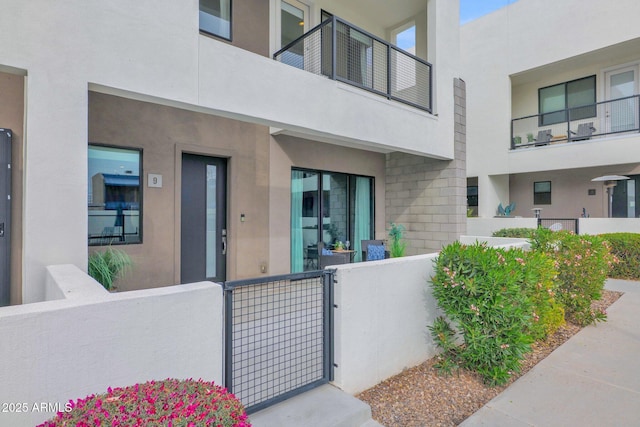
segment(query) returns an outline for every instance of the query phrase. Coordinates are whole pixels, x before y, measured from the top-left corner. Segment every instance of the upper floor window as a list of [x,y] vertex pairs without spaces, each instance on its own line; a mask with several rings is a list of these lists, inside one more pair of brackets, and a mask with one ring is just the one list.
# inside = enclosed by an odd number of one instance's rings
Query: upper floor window
[[141,243],[140,213],[141,205],[141,150],[128,149],[97,145],[88,145],[88,244],[93,245],[103,245],[137,243]]
[[[583,119],[596,116],[596,75],[587,77],[539,89],[539,104],[540,126],[550,125],[563,122]],[[567,116],[567,109],[569,109],[569,116]]]
[[202,31],[231,41],[231,0],[200,0],[199,7],[199,24],[201,32]]
[[392,32],[392,41],[395,45],[408,52],[416,56],[416,24],[412,21],[398,28]]

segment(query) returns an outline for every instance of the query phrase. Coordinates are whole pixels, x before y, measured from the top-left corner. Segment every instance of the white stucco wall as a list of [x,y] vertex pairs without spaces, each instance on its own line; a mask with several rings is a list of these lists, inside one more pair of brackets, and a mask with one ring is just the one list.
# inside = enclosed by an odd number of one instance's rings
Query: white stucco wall
[[579,230],[580,234],[587,234],[594,235],[608,233],[618,233],[622,232],[635,233],[640,233],[640,218],[579,218]]
[[[344,144],[355,144],[379,150],[397,150],[446,158],[453,158],[453,144],[439,138],[440,122],[447,123],[453,128],[453,118],[449,123],[447,117],[441,118],[347,85],[248,52],[206,37],[200,37],[199,66],[201,78],[199,90],[199,101],[203,106],[216,110],[217,114],[286,129],[297,135],[324,140],[337,140]],[[221,79],[213,70],[219,70],[221,61],[234,72]],[[453,95],[449,104],[453,105]]]
[[492,235],[492,233],[498,230],[506,228],[537,228],[537,218],[522,218],[501,217],[497,218],[467,218],[467,236],[482,236],[487,237]]
[[222,384],[223,360],[223,300],[221,286],[206,282],[140,291],[109,293],[74,265],[48,267],[48,282],[59,287],[58,296],[65,295],[64,299],[0,308],[0,402],[27,403],[28,413],[0,412],[0,426],[32,426],[56,414],[33,411],[33,405],[47,404],[58,405],[95,393],[105,392],[108,386],[125,386],[154,379],[177,378],[201,378]]
[[472,245],[476,243],[485,243],[490,246],[495,247],[499,247],[503,246],[510,247],[518,247],[523,248],[527,250],[530,249],[530,245],[527,239],[517,238],[492,237],[482,236],[475,236],[472,235],[468,236],[460,236],[460,243],[468,245]]
[[0,25],[7,37],[0,37],[0,70],[26,75],[24,232],[23,301],[27,303],[44,300],[45,265],[70,263],[86,269],[87,198],[87,90],[93,90],[215,114],[286,129],[306,137],[383,151],[396,150],[449,159],[453,158],[453,79],[458,73],[458,2],[428,0],[429,59],[434,65],[435,117],[408,107],[299,70],[199,34],[197,2],[178,3],[167,0],[135,2],[116,0],[105,2],[87,2],[82,0],[46,1],[9,0],[3,3]]
[[[537,220],[534,218],[467,218],[467,226],[468,236],[461,236],[460,240],[464,243],[468,243],[476,239],[486,240],[476,236],[491,236],[493,232],[503,228],[537,228]],[[621,232],[640,233],[640,218],[579,218],[579,234],[587,234],[594,235],[606,233],[616,233]],[[502,244],[493,239],[488,241],[494,244]],[[509,243],[510,238],[504,242]]]
[[352,394],[360,392],[410,367],[415,366],[435,355],[436,349],[431,339],[427,328],[440,313],[430,292],[428,282],[433,273],[433,261],[436,255],[430,254],[372,262],[336,266],[335,303],[337,307],[335,311],[335,385]]
[[[438,316],[443,315],[432,295],[429,281],[434,273],[433,266],[437,253],[384,260],[333,266],[336,270],[334,325],[334,361],[336,366],[334,372],[334,384],[349,393],[354,394],[363,391],[408,368],[416,366],[437,354],[437,349],[432,340],[428,328]],[[528,243],[522,239],[497,239],[478,237],[467,237],[464,242],[473,243],[478,239],[492,246],[528,248]]]

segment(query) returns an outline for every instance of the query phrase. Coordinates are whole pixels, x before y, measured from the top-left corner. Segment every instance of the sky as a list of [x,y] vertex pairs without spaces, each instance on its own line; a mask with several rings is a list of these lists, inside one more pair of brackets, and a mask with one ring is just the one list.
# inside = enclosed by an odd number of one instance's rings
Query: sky
[[[460,0],[460,25],[464,24],[479,17],[489,13],[513,3],[518,0]],[[415,47],[415,27],[412,27],[398,34],[397,33],[396,45],[401,48],[411,53],[414,53]]]
[[464,24],[483,15],[487,14],[493,11],[501,8],[509,4],[513,3],[518,0],[460,0],[460,24]]

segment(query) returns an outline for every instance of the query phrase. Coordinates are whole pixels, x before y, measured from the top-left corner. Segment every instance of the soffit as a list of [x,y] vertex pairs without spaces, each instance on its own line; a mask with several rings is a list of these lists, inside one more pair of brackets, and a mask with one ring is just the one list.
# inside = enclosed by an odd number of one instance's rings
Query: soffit
[[511,78],[513,86],[544,80],[555,75],[559,75],[571,70],[587,67],[592,64],[609,64],[613,66],[627,62],[639,58],[640,46],[640,38],[638,38],[576,56],[519,73],[513,74]]
[[[328,8],[330,4],[336,4],[335,10],[344,9],[346,8],[360,15],[364,20],[378,23],[381,28],[390,28],[402,23],[420,12],[425,10],[427,6],[427,0],[403,0],[399,1],[379,0],[335,0],[332,2],[326,2]],[[339,15],[339,12],[335,12]]]

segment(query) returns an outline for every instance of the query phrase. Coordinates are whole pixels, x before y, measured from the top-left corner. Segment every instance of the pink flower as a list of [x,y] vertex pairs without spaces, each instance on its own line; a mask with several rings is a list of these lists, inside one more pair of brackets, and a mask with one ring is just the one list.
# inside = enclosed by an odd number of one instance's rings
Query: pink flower
[[[246,414],[241,403],[225,389],[210,382],[187,380],[167,379],[163,381],[152,381],[123,388],[109,388],[106,394],[89,396],[70,403],[73,408],[71,412],[57,414],[55,418],[38,427],[54,427],[73,426],[77,427],[108,426],[112,427],[158,425],[172,426],[176,424],[194,427],[213,424],[216,420],[228,425],[249,427]],[[238,419],[243,423],[236,423]],[[221,406],[218,402],[224,402]]]

